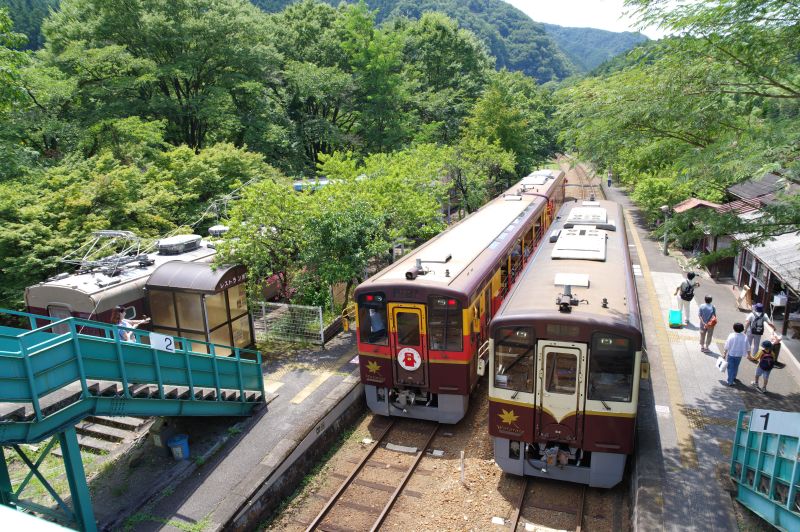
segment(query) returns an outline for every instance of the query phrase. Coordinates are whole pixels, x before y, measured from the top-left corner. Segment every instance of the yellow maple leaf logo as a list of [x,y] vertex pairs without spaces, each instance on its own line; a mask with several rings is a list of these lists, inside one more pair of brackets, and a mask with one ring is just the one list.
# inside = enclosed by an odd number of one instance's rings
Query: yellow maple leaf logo
[[378,373],[381,367],[378,363],[374,361],[370,361],[367,365],[367,370],[368,368],[369,373]]
[[503,412],[499,416],[503,423],[510,425],[518,420],[519,416],[515,415],[513,410],[508,411],[503,408]]

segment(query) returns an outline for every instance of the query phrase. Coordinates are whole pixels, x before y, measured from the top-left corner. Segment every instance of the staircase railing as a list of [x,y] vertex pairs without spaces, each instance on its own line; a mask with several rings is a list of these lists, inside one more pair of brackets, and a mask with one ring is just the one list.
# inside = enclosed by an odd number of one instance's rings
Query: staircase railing
[[[233,402],[252,405],[256,395],[263,399],[264,389],[260,352],[253,350],[220,345],[191,339],[175,337],[175,352],[159,350],[150,345],[150,332],[124,328],[109,324],[76,318],[59,319],[0,309],[0,313],[28,322],[32,328],[28,330],[0,326],[0,402],[30,404],[34,415],[24,421],[40,423],[57,414],[59,410],[43,411],[42,402],[48,395],[76,382],[80,384],[80,401],[97,400],[90,391],[89,381],[109,381],[121,384],[121,393],[114,398],[138,402],[131,394],[133,384],[156,386],[158,393],[156,399],[166,400],[165,386],[188,388],[188,394],[182,394],[186,403]],[[188,406],[181,410],[199,415],[213,415],[213,410]],[[135,341],[121,341],[119,329],[134,331]],[[215,392],[199,398],[196,393],[197,388],[210,389]],[[230,356],[216,355],[219,348],[232,351]],[[7,423],[0,423],[0,442],[4,440],[2,427]],[[40,321],[50,321],[46,325],[37,327]],[[74,415],[80,410],[73,403]],[[209,414],[198,414],[203,410],[208,410]]]

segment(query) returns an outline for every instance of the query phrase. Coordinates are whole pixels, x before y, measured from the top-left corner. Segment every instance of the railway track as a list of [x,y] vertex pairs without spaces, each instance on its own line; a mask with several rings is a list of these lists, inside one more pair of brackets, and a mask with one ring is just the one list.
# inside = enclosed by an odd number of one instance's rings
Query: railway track
[[577,177],[579,183],[571,186],[578,187],[581,201],[588,201],[596,199],[606,199],[602,189],[599,185],[601,179],[593,172],[589,173],[584,165],[565,155],[560,155],[556,158],[559,165],[567,165],[566,171],[570,177]]
[[[411,441],[406,440],[404,446],[388,447],[393,431],[402,423],[391,419],[366,454],[331,497],[313,521],[306,527],[306,532],[315,531],[339,532],[353,530],[378,530],[386,518],[425,454],[440,426],[427,424],[410,433]],[[367,470],[370,463],[389,463],[393,461],[401,461],[406,466],[404,471],[386,468],[381,469],[379,474]],[[381,508],[379,500],[384,493],[391,493]],[[409,437],[409,429],[404,427],[406,439]],[[426,431],[424,427],[431,429]]]
[[[538,515],[542,510],[546,512],[574,516],[574,531],[579,532],[583,530],[585,504],[587,488],[585,485],[567,485],[563,483],[558,487],[562,489],[566,487],[569,492],[577,491],[577,499],[571,499],[567,496],[561,495],[558,500],[577,500],[576,507],[542,502],[543,497],[537,498],[543,490],[552,489],[553,482],[545,480],[536,480],[532,477],[526,477],[520,496],[510,521],[511,530],[515,531],[521,526],[520,530],[525,531],[529,525],[537,526],[542,524],[542,516]],[[528,515],[535,515],[531,518],[525,518],[523,512]],[[565,529],[562,521],[562,525],[557,528]]]

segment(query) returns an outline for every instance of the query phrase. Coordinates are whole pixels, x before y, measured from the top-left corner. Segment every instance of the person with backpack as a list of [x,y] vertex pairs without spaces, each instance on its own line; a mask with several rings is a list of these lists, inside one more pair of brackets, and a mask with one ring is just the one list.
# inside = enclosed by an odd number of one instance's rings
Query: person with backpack
[[754,310],[748,316],[745,323],[745,331],[747,335],[747,342],[748,356],[755,354],[758,350],[761,342],[761,338],[764,332],[766,324],[772,322],[766,314],[765,315],[763,304],[759,303],[754,305]]
[[682,313],[685,325],[690,325],[690,306],[691,302],[694,298],[694,288],[699,286],[699,282],[694,282],[695,274],[694,272],[687,272],[687,278],[676,289],[674,295],[679,296],[678,300]]
[[[766,390],[770,373],[775,365],[775,360],[773,354],[773,344],[768,340],[766,340],[761,343],[761,348],[755,356],[748,356],[748,359],[758,364],[755,371],[755,380],[751,384],[762,393],[766,393]],[[759,380],[763,375],[764,381],[763,388],[759,387]]]
[[709,347],[711,343],[714,329],[717,323],[717,319],[715,307],[712,304],[712,296],[706,295],[704,299],[705,303],[700,305],[698,314],[700,325],[700,351],[706,353],[710,352]]

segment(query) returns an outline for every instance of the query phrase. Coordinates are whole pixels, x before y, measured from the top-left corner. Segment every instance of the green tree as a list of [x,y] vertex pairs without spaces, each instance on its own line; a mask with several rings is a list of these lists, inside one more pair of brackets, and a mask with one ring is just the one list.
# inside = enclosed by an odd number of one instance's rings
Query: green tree
[[346,284],[344,306],[347,306],[351,289],[355,283],[362,281],[367,267],[371,260],[384,254],[390,245],[383,213],[379,212],[374,205],[358,198],[350,202],[341,202],[337,194],[331,194],[323,188],[314,198],[313,208],[306,221],[306,236],[301,255],[302,264],[328,286],[342,282]]
[[516,158],[518,175],[525,172],[551,156],[554,152],[556,146],[554,129],[551,118],[554,109],[548,94],[535,85],[535,81],[517,72],[502,71],[495,74],[483,95],[478,99],[467,120],[467,128],[465,135],[487,139],[491,143],[497,142],[501,148],[514,154]]
[[446,143],[454,142],[458,138],[462,124],[473,103],[483,91],[488,81],[493,62],[483,44],[471,32],[459,28],[456,22],[444,15],[436,13],[426,13],[417,21],[398,21],[393,27],[404,34],[403,56],[406,67],[405,76],[417,85],[412,98],[420,114],[423,125],[422,140]]
[[275,274],[279,280],[279,293],[281,298],[288,299],[291,276],[297,270],[296,266],[305,237],[305,216],[309,194],[294,192],[287,181],[274,176],[244,188],[242,196],[231,208],[229,221],[230,231],[218,249],[217,263],[240,263],[248,267],[249,288],[252,294],[259,296],[265,281]]
[[270,28],[268,18],[245,0],[179,0],[166,3],[156,0],[143,0],[139,2],[107,2],[100,0],[67,0],[61,3],[61,9],[45,22],[46,49],[50,62],[79,81],[81,102],[92,121],[102,118],[120,118],[134,114],[149,119],[165,119],[167,140],[176,144],[183,143],[199,151],[208,141],[232,140],[242,127],[239,113],[249,109],[241,100],[252,94],[246,84],[254,80],[267,86],[273,85],[278,57],[268,38]]

